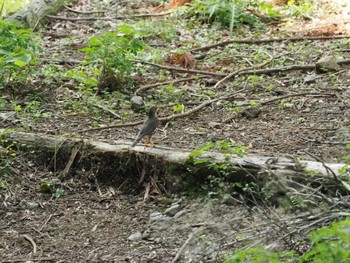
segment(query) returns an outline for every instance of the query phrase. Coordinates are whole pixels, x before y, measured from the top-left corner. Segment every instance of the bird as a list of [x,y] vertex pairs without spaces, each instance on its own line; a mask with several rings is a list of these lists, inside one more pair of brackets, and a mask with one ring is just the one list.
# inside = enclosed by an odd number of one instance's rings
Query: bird
[[134,141],[131,146],[132,147],[136,146],[138,142],[142,140],[144,137],[148,137],[150,142],[151,138],[159,124],[159,120],[157,116],[157,112],[158,108],[156,106],[152,106],[149,110],[147,119],[146,119],[138,133]]

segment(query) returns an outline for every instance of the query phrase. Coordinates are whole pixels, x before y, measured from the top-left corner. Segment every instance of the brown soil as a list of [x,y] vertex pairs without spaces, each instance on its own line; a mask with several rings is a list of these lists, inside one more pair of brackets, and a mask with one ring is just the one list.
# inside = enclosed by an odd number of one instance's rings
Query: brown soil
[[[181,254],[180,262],[221,262],[224,254],[237,247],[249,247],[249,236],[259,236],[257,229],[251,230],[252,225],[261,226],[260,233],[266,237],[258,241],[257,245],[268,244],[273,248],[290,249],[294,241],[279,240],[278,237],[291,231],[286,225],[291,216],[273,208],[273,215],[268,211],[260,211],[258,207],[249,207],[237,201],[213,203],[207,200],[192,198],[181,199],[183,193],[169,197],[156,196],[152,201],[143,202],[143,195],[127,195],[118,191],[116,185],[100,185],[91,177],[71,178],[57,184],[64,193],[58,198],[40,192],[39,186],[41,181],[53,177],[53,172],[31,161],[31,155],[16,157],[10,173],[15,176],[8,180],[13,186],[0,192],[0,262],[19,262],[26,259],[41,262],[171,262],[184,244],[189,240]],[[344,147],[350,136],[350,75],[349,66],[342,64],[342,70],[334,74],[316,74],[311,71],[291,71],[265,76],[257,81],[241,76],[213,91],[207,80],[201,80],[176,84],[175,94],[166,94],[163,88],[156,87],[141,94],[148,103],[152,104],[159,99],[161,117],[173,114],[172,104],[185,104],[185,112],[206,100],[214,93],[218,96],[232,93],[244,87],[233,101],[218,101],[189,117],[178,119],[162,125],[154,137],[156,144],[191,150],[212,140],[230,140],[249,148],[248,153],[271,156],[288,156],[292,158],[313,159],[312,155],[326,162],[340,162],[343,156],[349,154],[349,148]],[[104,141],[124,140],[131,143],[139,127],[128,127],[79,133],[79,131],[99,125],[112,125],[121,122],[106,112],[99,112],[98,117],[87,113],[69,113],[65,103],[69,99],[76,99],[77,104],[83,104],[77,88],[67,82],[53,85],[52,90],[39,90],[50,99],[42,110],[51,114],[49,118],[6,120],[5,127],[41,133],[80,135]],[[46,56],[62,60],[83,59],[82,53],[74,49],[74,45],[86,44],[87,36],[98,34],[100,27],[114,28],[118,22],[110,21],[102,25],[86,21],[79,23],[52,20],[43,32]],[[297,52],[285,54],[285,60],[293,64],[313,64],[327,52],[337,50],[345,60],[349,55],[349,50],[338,51],[342,41],[305,41],[304,50],[314,49],[317,53],[299,59],[303,49],[297,46]],[[224,65],[227,58],[218,56],[217,64],[208,66],[205,62],[197,62],[196,69],[210,68],[216,71],[222,70],[228,74],[236,68],[248,67],[250,49],[244,45],[231,45],[233,64]],[[104,16],[113,16],[116,12],[133,13],[150,11],[158,1],[144,1],[140,4],[124,1],[120,4],[116,3]],[[151,67],[143,67],[143,76],[138,76],[135,89],[146,84],[159,82],[162,74],[168,79],[189,76],[176,72],[172,75]],[[106,100],[110,109],[126,118],[126,123],[144,119],[145,113],[134,113],[124,104],[122,99],[111,102],[106,95]],[[78,0],[71,8],[87,10],[101,10],[101,1]],[[291,50],[291,43],[272,43],[270,52],[273,57]],[[173,207],[180,200],[180,215],[166,217],[166,209]],[[255,112],[252,102],[263,102],[280,96],[295,94],[263,104]],[[79,37],[72,44],[65,41],[59,34]],[[269,224],[277,218],[285,228],[271,228]],[[70,17],[78,15],[65,10],[57,15]],[[310,22],[302,20],[297,24],[306,27]],[[174,42],[165,47],[175,49]],[[217,48],[212,50],[220,54],[222,48]],[[242,243],[238,241],[240,235],[244,235]],[[153,219],[158,213],[161,219]],[[56,52],[60,53],[58,57],[53,57]],[[277,32],[275,27],[269,32]],[[183,39],[188,37],[184,32]],[[193,239],[188,238],[194,233]],[[252,49],[259,49],[258,45]]]

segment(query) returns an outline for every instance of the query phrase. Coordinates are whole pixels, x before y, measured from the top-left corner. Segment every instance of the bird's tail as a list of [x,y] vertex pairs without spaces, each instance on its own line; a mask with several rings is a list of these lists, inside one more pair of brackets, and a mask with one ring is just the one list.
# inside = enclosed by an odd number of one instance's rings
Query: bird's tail
[[136,138],[134,142],[132,143],[131,147],[133,147],[137,145],[137,143],[142,139],[140,138]]

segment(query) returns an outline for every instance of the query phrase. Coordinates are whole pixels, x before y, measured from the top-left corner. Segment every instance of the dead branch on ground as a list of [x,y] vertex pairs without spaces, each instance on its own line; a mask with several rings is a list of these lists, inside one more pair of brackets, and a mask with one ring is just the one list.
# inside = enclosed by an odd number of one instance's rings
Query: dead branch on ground
[[[197,112],[203,108],[217,101],[221,100],[225,100],[232,99],[235,95],[244,90],[245,89],[240,89],[232,94],[223,96],[220,97],[212,100],[207,100],[202,103],[194,108],[184,113],[180,114],[174,114],[167,117],[159,118],[160,123],[161,122],[166,122],[180,118],[186,117],[193,114]],[[119,124],[107,126],[105,127],[99,127],[81,130],[77,132],[84,132],[100,130],[115,128],[128,127],[136,126],[141,124],[145,121],[137,121],[139,122],[127,123]]]
[[218,81],[215,85],[213,89],[216,90],[221,84],[239,74],[243,72],[245,72],[254,69],[262,67],[268,64],[274,60],[274,59],[284,55],[286,54],[282,54],[276,57],[272,57],[267,61],[257,65],[253,65],[253,66],[237,70],[229,74],[222,79]]
[[140,94],[139,93],[155,87],[172,84],[194,80],[205,78],[208,76],[195,76],[197,77],[192,77],[177,79],[172,80],[163,82],[160,82],[148,85],[143,86],[137,89],[134,93],[136,95]]
[[123,16],[107,17],[75,17],[77,18],[69,17],[56,16],[48,15],[47,17],[52,19],[68,21],[87,21],[106,20],[108,21],[113,20],[120,20],[136,18],[149,17],[163,16],[173,13],[171,12],[163,12],[165,13],[149,14],[139,14],[127,16]]
[[273,42],[281,42],[288,41],[292,42],[308,40],[320,40],[337,39],[350,38],[350,36],[346,35],[342,36],[338,36],[327,36],[307,37],[300,37],[280,38],[273,38],[256,40],[254,39],[242,39],[228,40],[213,44],[191,49],[190,51],[192,52],[206,50],[217,47],[222,47],[231,44],[235,43],[242,44],[265,44]]
[[204,75],[208,75],[216,77],[224,77],[227,75],[222,73],[208,72],[210,71],[193,70],[180,67],[165,66],[165,65],[158,64],[144,61],[135,60],[134,62],[154,66],[163,69],[165,69],[170,71],[174,71],[186,73],[200,74]]
[[65,5],[64,4],[64,8],[65,8],[71,12],[81,14],[87,14],[102,13],[108,12],[108,10],[99,10],[85,11],[77,10],[69,7]]

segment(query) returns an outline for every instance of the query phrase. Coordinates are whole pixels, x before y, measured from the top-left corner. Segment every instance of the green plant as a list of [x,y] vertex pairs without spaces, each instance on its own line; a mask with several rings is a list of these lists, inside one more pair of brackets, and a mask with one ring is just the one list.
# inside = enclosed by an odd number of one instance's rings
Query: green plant
[[78,69],[74,69],[72,70],[68,70],[65,74],[65,75],[67,78],[71,78],[82,84],[83,84],[83,88],[85,91],[89,91],[89,89],[92,93],[92,87],[96,87],[98,83],[98,81],[96,77],[96,74],[100,74],[103,72],[100,70],[90,70]]
[[[343,158],[345,161],[345,163],[343,167],[339,169],[339,170],[341,181],[344,187],[349,191],[350,191],[350,183],[349,185],[350,177],[350,155],[347,155],[343,156]],[[350,148],[350,142],[345,146],[348,148]]]
[[143,49],[145,45],[143,41],[140,38],[140,32],[130,25],[124,24],[118,26],[117,30],[113,32],[103,33],[98,36],[91,37],[88,43],[88,47],[81,50],[86,53],[86,63],[92,66],[96,65],[104,74],[114,74],[116,69],[116,74],[121,82],[126,80],[131,82],[131,74],[135,69],[134,64],[132,60],[137,53]]
[[[239,157],[243,157],[245,156],[245,152],[248,148],[243,146],[238,146],[231,142],[225,141],[218,141],[216,142],[209,142],[206,144],[196,149],[189,154],[189,157],[193,159],[198,158],[202,156],[210,150],[219,151],[221,152],[226,160],[229,158],[229,155],[236,155]],[[207,160],[203,159],[197,159],[196,161],[195,159],[195,164],[199,164],[207,162]]]
[[177,104],[173,106],[173,108],[174,112],[183,112],[184,108],[184,105],[182,104]]
[[176,26],[177,26],[179,21],[174,17],[169,17],[169,19],[163,20],[161,24],[159,21],[152,21],[148,19],[141,22],[137,23],[138,28],[139,27],[141,32],[149,39],[151,39],[155,37],[159,37],[160,38],[164,41],[170,43],[175,40],[177,36],[176,33],[177,33]]
[[30,74],[37,70],[34,66],[36,62],[36,54],[34,53],[41,51],[39,45],[32,40],[32,31],[23,28],[19,25],[14,23],[10,23],[0,19],[0,90],[6,87],[13,87],[17,83],[26,80]]
[[237,250],[226,257],[225,263],[251,263],[270,262],[274,263],[287,262],[298,262],[302,263],[306,262],[329,263],[343,263],[350,262],[350,219],[348,218],[342,221],[332,223],[330,227],[325,227],[312,231],[309,236],[311,242],[310,249],[304,255],[298,256],[295,251],[283,252],[273,252],[263,248],[253,248],[245,250]]
[[43,193],[53,194],[56,198],[58,198],[63,194],[63,190],[60,186],[59,188],[60,182],[58,179],[54,178],[50,179],[45,179],[40,182],[39,190]]
[[248,24],[254,26],[260,25],[257,16],[246,11],[247,7],[250,5],[249,1],[243,0],[193,0],[191,4],[187,14],[189,16],[195,16],[203,22],[207,23],[218,23],[224,27],[229,27],[231,32],[233,28],[239,28],[243,24]]
[[343,263],[350,262],[350,218],[339,222],[332,223],[330,227],[324,227],[319,229],[312,232],[310,236],[310,241],[312,242],[310,250],[300,258],[299,262],[339,263]]
[[302,17],[306,19],[311,19],[312,11],[313,4],[309,1],[300,1],[300,4],[299,1],[291,0],[289,2],[288,0],[288,5],[285,5],[283,9],[288,12],[291,16],[296,17]]
[[[228,183],[228,178],[233,172],[231,163],[229,161],[230,155],[235,155],[241,157],[243,157],[245,154],[246,147],[238,146],[231,142],[223,141],[219,141],[217,142],[210,142],[196,149],[189,155],[190,159],[194,161],[194,164],[200,165],[204,165],[210,170],[214,172],[214,174],[208,176],[209,184],[203,186],[203,189],[208,190],[207,193],[209,197],[221,195],[224,199],[233,193],[230,191],[236,187],[242,188],[241,183]],[[203,156],[210,151],[212,150],[221,152],[225,160],[218,162],[214,162],[210,161],[210,157]]]
[[0,17],[4,17],[8,15],[7,14],[16,12],[16,11],[20,9],[27,4],[31,0],[0,0],[0,11],[1,11],[0,15],[1,15]]
[[268,18],[275,19],[279,19],[281,18],[281,14],[278,9],[277,11],[274,7],[275,7],[274,4],[263,1],[256,1],[252,0],[248,2],[250,6],[256,8],[258,12],[265,13],[265,14]]
[[292,258],[293,254],[292,252],[273,252],[266,249],[260,248],[250,248],[252,249],[244,250],[240,250],[235,253],[231,255],[226,259],[225,263],[259,263],[263,262],[274,263],[288,262],[286,258]]
[[181,101],[183,101],[185,93],[186,93],[187,89],[184,87],[177,87],[173,85],[175,84],[169,84],[169,85],[162,87],[159,92],[155,95],[157,100],[160,101],[162,101],[174,103],[178,104],[178,106],[174,108],[173,107],[174,111],[182,111],[181,106]]

